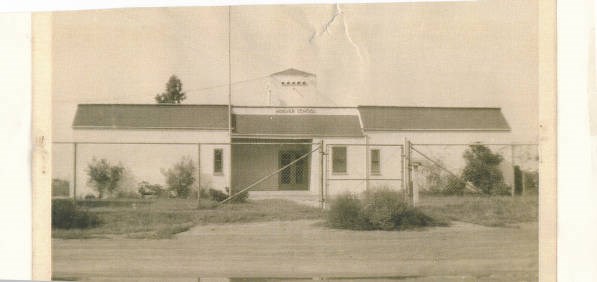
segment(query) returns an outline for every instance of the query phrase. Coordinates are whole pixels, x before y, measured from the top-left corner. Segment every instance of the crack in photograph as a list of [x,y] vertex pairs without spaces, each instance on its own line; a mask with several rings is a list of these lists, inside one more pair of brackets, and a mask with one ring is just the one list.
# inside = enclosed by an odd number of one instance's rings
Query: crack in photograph
[[539,169],[541,161],[539,129],[539,0],[491,0],[458,2],[216,6],[59,11],[50,13],[51,71],[51,273],[54,281],[292,281],[310,280],[357,281],[539,281],[539,273]]

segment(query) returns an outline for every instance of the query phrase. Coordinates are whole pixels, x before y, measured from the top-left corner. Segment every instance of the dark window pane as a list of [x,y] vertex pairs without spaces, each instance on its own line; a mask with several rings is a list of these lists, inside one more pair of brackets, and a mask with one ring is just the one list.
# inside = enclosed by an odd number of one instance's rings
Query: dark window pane
[[374,174],[379,174],[380,172],[380,150],[378,149],[375,149],[371,150],[371,173]]
[[346,147],[333,147],[332,150],[332,156],[333,160],[332,167],[332,171],[335,173],[342,173],[347,172],[347,162]]
[[215,149],[214,152],[214,173],[222,173],[223,171],[223,150],[221,149]]

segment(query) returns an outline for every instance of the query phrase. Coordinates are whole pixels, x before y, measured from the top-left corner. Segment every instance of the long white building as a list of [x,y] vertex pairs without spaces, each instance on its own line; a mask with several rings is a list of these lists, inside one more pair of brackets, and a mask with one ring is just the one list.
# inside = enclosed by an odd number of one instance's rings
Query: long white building
[[[248,106],[232,105],[230,111],[227,105],[99,104],[79,104],[73,123],[74,141],[81,144],[126,143],[142,143],[149,148],[163,144],[196,144],[196,160],[198,164],[198,175],[203,183],[209,183],[214,188],[224,190],[229,186],[237,191],[271,174],[268,178],[256,184],[251,191],[294,191],[324,198],[343,192],[359,192],[374,186],[386,186],[403,189],[403,142],[406,138],[415,143],[437,144],[510,143],[510,127],[499,108],[410,107],[370,105],[351,107],[322,107],[324,98],[318,94],[315,75],[292,69],[270,75],[267,89],[259,99],[264,102],[262,106]],[[85,160],[79,159],[79,175],[84,174]],[[77,179],[77,185],[85,186],[84,179]],[[506,181],[512,183],[512,176],[506,172]],[[273,172],[292,164],[278,172]]]

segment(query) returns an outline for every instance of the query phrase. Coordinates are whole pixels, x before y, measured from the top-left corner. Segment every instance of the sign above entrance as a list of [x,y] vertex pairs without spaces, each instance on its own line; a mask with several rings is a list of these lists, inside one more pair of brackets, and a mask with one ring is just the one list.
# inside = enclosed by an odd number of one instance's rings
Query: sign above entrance
[[250,115],[359,115],[358,111],[356,107],[319,107],[313,106],[279,107],[271,107],[267,106],[263,107],[255,106],[234,106],[232,110],[233,114]]
[[313,108],[276,108],[275,111],[276,114],[312,114],[316,113],[315,109]]

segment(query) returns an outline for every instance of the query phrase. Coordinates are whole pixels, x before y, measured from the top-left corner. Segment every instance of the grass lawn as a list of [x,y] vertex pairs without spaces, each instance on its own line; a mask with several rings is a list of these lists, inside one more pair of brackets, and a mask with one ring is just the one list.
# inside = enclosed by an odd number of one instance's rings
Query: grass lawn
[[500,226],[510,226],[518,223],[531,222],[536,222],[538,217],[538,199],[537,195],[521,196],[500,196],[422,196],[419,208],[425,213],[436,219],[445,220],[450,220],[466,222],[487,226],[499,227]]
[[[270,199],[250,201],[240,204],[227,204],[217,208],[207,209],[197,209],[197,200],[169,199],[150,200],[94,200],[78,202],[79,207],[97,214],[103,223],[98,227],[87,229],[52,229],[52,238],[71,239],[110,238],[118,237],[144,239],[163,239],[170,238],[175,234],[189,230],[193,226],[205,224],[216,224],[309,219],[325,219],[325,213],[317,208],[300,205],[291,201]],[[421,201],[418,207],[425,213],[439,222],[459,221],[488,226],[510,226],[519,223],[537,221],[538,207],[537,196],[512,197],[506,196],[425,196],[421,196]]]
[[217,208],[209,209],[197,209],[197,200],[169,199],[159,199],[155,200],[142,200],[84,201],[78,202],[78,206],[98,215],[103,223],[98,227],[87,229],[52,229],[52,238],[73,239],[106,238],[119,237],[145,239],[162,239],[171,238],[174,234],[186,231],[195,225],[221,223],[238,223],[266,221],[309,219],[318,219],[323,218],[323,213],[320,209],[301,205],[285,200],[258,200],[240,204],[227,204]]

